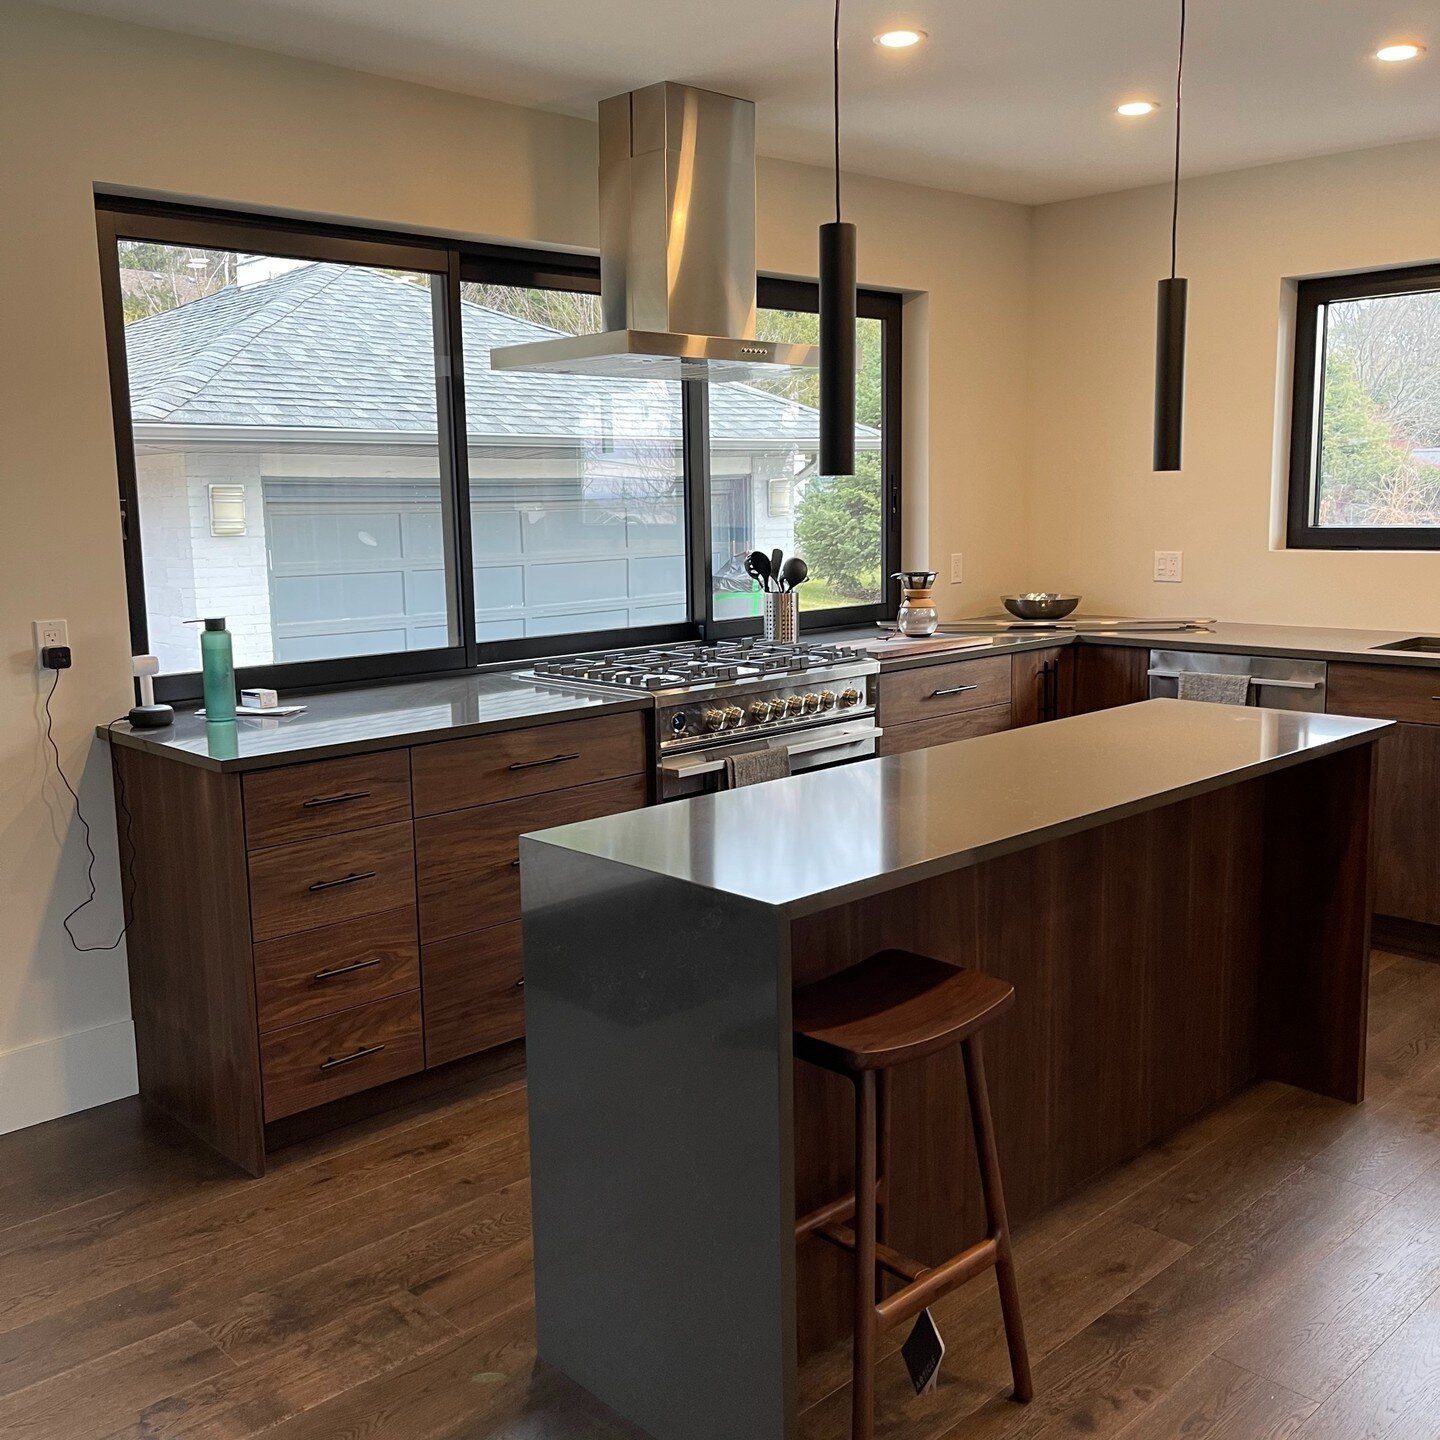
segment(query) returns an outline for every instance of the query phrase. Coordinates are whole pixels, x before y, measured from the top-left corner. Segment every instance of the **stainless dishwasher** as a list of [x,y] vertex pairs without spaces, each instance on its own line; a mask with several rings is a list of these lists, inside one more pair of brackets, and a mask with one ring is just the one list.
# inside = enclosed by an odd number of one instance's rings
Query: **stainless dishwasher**
[[1268,708],[1320,712],[1325,711],[1326,667],[1325,662],[1280,656],[1262,656],[1169,650],[1151,650],[1149,660],[1149,694],[1152,698],[1177,696],[1180,672],[1186,671],[1228,675],[1242,674],[1250,678],[1248,704]]

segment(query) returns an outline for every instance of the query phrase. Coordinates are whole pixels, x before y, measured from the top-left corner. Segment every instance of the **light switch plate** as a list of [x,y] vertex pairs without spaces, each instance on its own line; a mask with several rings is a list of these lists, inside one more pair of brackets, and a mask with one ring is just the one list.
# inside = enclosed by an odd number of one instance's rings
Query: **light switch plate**
[[951,553],[950,584],[959,584],[963,582],[963,553]]
[[1183,571],[1183,551],[1155,551],[1154,556],[1154,581],[1158,583],[1178,583],[1182,581]]

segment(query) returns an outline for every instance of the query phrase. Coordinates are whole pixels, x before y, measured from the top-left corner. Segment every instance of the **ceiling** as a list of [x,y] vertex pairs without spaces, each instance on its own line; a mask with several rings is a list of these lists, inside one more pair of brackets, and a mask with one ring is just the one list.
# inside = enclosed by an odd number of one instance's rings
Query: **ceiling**
[[[846,0],[842,41],[846,169],[1032,204],[1163,180],[1171,163],[1177,0]],[[604,96],[667,78],[697,84],[757,100],[761,153],[824,165],[828,158],[830,0],[407,0],[54,0],[64,7],[221,39],[586,118]],[[1440,135],[1440,0],[1191,0],[1187,54],[1185,152],[1187,173],[1203,173]],[[902,22],[928,30],[931,39],[917,51],[889,52],[870,43],[874,33]],[[1431,48],[1418,62],[1386,66],[1370,57],[1380,42],[1413,37]],[[1168,102],[1157,115],[1127,122],[1113,113],[1116,102],[1136,95]]]

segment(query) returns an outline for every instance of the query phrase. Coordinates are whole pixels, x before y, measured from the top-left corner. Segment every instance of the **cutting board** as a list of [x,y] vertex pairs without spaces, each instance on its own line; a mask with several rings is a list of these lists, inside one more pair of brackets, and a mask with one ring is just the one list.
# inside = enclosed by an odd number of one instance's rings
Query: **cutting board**
[[888,657],[901,658],[955,651],[991,648],[996,637],[967,635],[936,635],[924,638],[904,637],[895,632],[892,639],[880,638],[862,643],[858,648],[865,649],[881,659]]

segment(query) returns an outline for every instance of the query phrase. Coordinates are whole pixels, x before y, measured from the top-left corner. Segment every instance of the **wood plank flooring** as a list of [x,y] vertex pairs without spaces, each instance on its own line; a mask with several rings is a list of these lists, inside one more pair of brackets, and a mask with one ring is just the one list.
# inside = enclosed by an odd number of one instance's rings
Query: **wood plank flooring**
[[[246,1179],[127,1101],[0,1139],[0,1436],[31,1440],[338,1440],[644,1440],[580,1391],[535,1365],[523,1081],[517,1068],[282,1153],[264,1180]],[[885,1440],[1431,1440],[1440,1434],[1440,965],[1377,951],[1372,979],[1370,1097],[1358,1110],[1273,1083],[1256,1086],[1028,1224],[1016,1242],[1038,1395],[1028,1408],[1012,1404],[993,1281],[976,1282],[935,1308],[949,1347],[938,1390],[917,1400],[892,1349],[879,1366],[878,1434]],[[802,1440],[848,1437],[848,1351],[843,1344],[814,1357],[801,1374]]]

